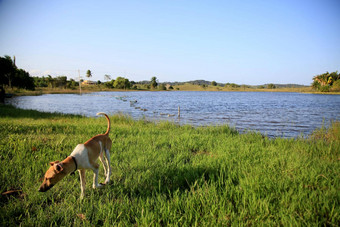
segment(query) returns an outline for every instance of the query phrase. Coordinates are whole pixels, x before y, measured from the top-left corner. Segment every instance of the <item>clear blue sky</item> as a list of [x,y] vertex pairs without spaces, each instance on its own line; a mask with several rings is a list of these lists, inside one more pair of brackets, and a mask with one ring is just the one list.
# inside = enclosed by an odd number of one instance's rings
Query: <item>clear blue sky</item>
[[16,56],[17,66],[24,69],[34,76],[51,75],[65,75],[69,78],[77,78],[79,68],[84,77],[87,69],[92,70],[93,80],[104,80],[104,75],[108,74],[115,78],[122,75],[134,81],[148,80],[155,75],[160,82],[171,81],[184,81],[201,79],[252,85],[268,83],[293,83],[310,85],[313,75],[340,70],[340,0],[291,0],[199,1],[158,0],[152,1],[113,1],[60,0],[56,1],[36,0],[0,0],[0,56],[7,55]]

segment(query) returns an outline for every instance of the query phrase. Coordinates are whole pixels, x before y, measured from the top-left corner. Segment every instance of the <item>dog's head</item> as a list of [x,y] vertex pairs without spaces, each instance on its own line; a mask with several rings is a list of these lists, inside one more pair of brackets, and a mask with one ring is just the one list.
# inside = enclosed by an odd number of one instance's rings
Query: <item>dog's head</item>
[[50,189],[51,188],[58,182],[62,179],[63,179],[66,174],[63,171],[63,164],[58,161],[54,161],[56,162],[50,162],[50,168],[46,171],[43,182],[39,188],[38,192],[44,192]]

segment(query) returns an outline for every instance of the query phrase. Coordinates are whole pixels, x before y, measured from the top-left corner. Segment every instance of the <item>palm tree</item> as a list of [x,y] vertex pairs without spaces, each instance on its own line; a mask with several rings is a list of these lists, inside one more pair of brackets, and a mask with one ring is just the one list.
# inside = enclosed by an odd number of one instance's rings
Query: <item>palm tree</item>
[[91,70],[87,70],[86,77],[91,78],[92,77],[92,73]]
[[317,82],[322,86],[324,86],[328,84],[328,80],[330,75],[329,72],[326,72],[326,73],[318,75],[313,78],[313,80]]
[[104,80],[108,80],[107,81],[111,80],[111,76],[107,74],[104,75]]

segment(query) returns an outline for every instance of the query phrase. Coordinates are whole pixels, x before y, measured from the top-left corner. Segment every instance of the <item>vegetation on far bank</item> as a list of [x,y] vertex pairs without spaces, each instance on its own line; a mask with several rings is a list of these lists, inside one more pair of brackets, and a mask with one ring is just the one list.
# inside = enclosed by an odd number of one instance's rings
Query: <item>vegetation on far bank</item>
[[[208,85],[203,87],[204,86],[197,85],[190,83],[185,83],[173,86],[173,89],[149,89],[144,85],[135,85],[138,87],[135,89],[127,89],[113,88],[109,88],[102,84],[90,85],[86,85],[82,86],[81,91],[83,93],[105,91],[237,91],[260,92],[294,92],[317,93],[310,87],[279,87],[275,89],[264,88],[258,89],[260,88],[246,87],[241,86],[237,87],[224,87],[212,86]],[[33,91],[22,89],[17,88],[10,91],[17,95],[33,95],[67,93],[80,93],[79,87],[75,88],[62,88],[54,87],[56,88],[46,87],[38,87]],[[332,92],[327,93],[332,95]]]
[[[78,82],[72,79],[68,80],[66,76],[53,77],[49,76],[45,77],[33,77],[35,86],[34,91],[20,88],[14,88],[9,91],[17,95],[36,95],[52,93],[73,93],[86,92],[109,91],[238,91],[261,92],[290,92],[313,93],[326,93],[309,86],[290,84],[285,85],[279,84],[268,84],[256,86],[244,85],[240,85],[233,83],[219,84],[214,81],[210,82],[211,81],[200,80],[184,82],[171,82],[159,83],[156,77],[152,77],[150,81],[145,81],[135,82],[123,77],[118,77],[107,82],[95,81],[97,82],[87,80],[82,82],[81,87]],[[335,89],[330,89],[326,94],[338,94]]]
[[316,92],[327,93],[331,92],[335,94],[340,91],[340,75],[338,72],[326,73],[315,76],[312,86],[307,86],[292,84],[283,85],[271,83],[257,86],[245,85],[240,85],[233,83],[218,83],[215,81],[198,80],[185,82],[166,82],[160,83],[155,75],[149,80],[136,82],[120,76],[113,80],[111,75],[105,74],[104,77],[105,82],[99,81],[91,81],[92,75],[91,69],[86,71],[86,81],[79,76],[78,81],[74,79],[69,79],[64,75],[53,77],[49,75],[41,77],[31,77],[28,72],[22,69],[18,69],[15,63],[15,57],[5,56],[0,58],[0,102],[3,102],[5,95],[5,91],[8,93],[13,93],[17,95],[36,95],[48,93],[75,93],[82,92],[105,91],[147,90],[156,91],[175,91],[179,90],[184,91],[259,91],[282,92]]
[[331,73],[327,72],[323,74],[317,75],[314,77],[313,78],[312,88],[318,91],[323,92],[331,92],[329,91],[336,92],[340,92],[340,73],[337,72],[337,71]]
[[[168,122],[152,123],[142,120],[136,121],[126,116],[120,115],[110,116],[112,123],[110,136],[113,141],[111,153],[112,183],[99,190],[92,190],[92,172],[88,171],[86,177],[86,194],[83,201],[79,200],[80,192],[79,175],[68,176],[46,193],[39,193],[37,189],[50,161],[61,160],[67,157],[78,143],[82,143],[91,137],[106,130],[106,122],[104,118],[87,118],[79,116],[47,113],[17,109],[11,106],[0,105],[0,222],[1,226],[43,226],[50,225],[67,226],[72,225],[103,226],[162,226],[166,225],[185,226],[216,226],[233,225],[298,226],[302,225],[331,226],[338,226],[340,222],[340,160],[340,123],[334,123],[330,129],[321,128],[308,138],[286,139],[279,138],[270,139],[258,133],[239,134],[236,130],[227,126],[203,127],[179,126]],[[104,181],[103,170],[100,166],[100,182]]]

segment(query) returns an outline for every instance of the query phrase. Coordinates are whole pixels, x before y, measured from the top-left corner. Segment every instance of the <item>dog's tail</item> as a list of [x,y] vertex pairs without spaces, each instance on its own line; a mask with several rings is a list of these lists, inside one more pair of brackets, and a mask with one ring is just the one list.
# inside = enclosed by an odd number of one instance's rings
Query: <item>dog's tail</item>
[[103,113],[104,112],[100,112],[96,114],[97,116],[100,115],[104,115],[106,118],[108,122],[107,132],[106,130],[105,135],[108,135],[110,131],[110,127],[111,125],[110,120],[107,114]]

